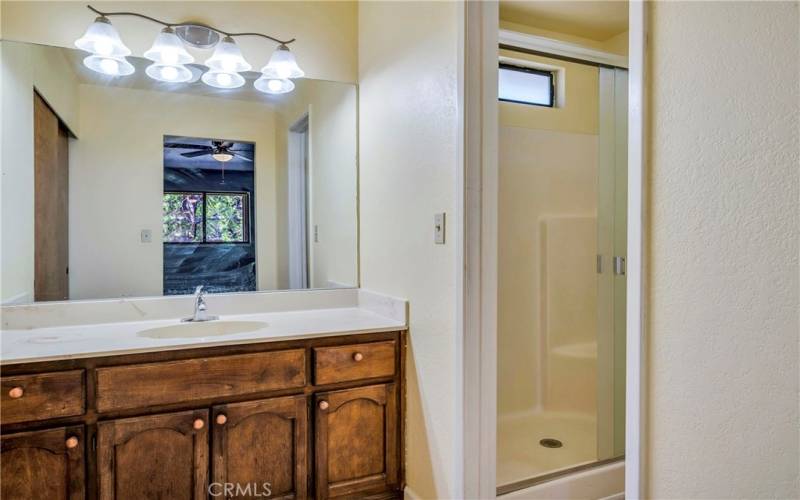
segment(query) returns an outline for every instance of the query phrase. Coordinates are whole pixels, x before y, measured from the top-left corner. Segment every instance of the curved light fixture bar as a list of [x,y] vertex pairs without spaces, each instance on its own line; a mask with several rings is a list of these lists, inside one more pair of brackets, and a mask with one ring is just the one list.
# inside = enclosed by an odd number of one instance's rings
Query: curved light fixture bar
[[130,16],[142,18],[169,28],[173,28],[183,26],[196,26],[210,30],[229,37],[253,36],[265,38],[280,44],[287,45],[292,43],[297,39],[283,40],[261,33],[253,32],[247,32],[237,33],[227,32],[218,28],[203,23],[195,22],[188,22],[170,23],[142,14],[134,12],[103,12],[87,4],[87,8],[100,16],[106,17],[121,16]]

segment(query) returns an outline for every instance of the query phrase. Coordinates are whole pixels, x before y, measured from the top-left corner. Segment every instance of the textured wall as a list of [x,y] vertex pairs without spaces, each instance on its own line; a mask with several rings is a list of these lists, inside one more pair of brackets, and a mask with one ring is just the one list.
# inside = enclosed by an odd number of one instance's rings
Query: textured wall
[[798,118],[799,4],[786,2],[659,2],[651,4],[651,81],[649,282],[647,338],[649,344],[648,423],[648,496],[652,498],[798,498],[798,428],[798,226],[798,161]]
[[360,48],[359,66],[361,275],[363,288],[406,298],[410,301],[410,345],[407,369],[407,478],[410,488],[423,498],[452,498],[457,496],[456,472],[462,459],[456,452],[460,415],[457,361],[456,298],[456,242],[452,230],[447,230],[447,245],[434,245],[433,220],[435,212],[447,212],[453,225],[459,163],[458,80],[459,22],[464,22],[456,2],[366,2],[360,6],[359,32]]

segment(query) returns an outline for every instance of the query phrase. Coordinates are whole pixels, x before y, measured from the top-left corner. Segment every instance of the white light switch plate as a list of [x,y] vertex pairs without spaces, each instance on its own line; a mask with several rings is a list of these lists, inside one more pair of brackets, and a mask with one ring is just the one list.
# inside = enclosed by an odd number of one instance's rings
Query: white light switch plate
[[445,244],[445,240],[446,220],[445,213],[439,213],[434,215],[434,234],[435,238],[434,239],[435,244]]
[[148,229],[142,229],[141,232],[140,238],[142,243],[148,243],[152,242],[152,231]]

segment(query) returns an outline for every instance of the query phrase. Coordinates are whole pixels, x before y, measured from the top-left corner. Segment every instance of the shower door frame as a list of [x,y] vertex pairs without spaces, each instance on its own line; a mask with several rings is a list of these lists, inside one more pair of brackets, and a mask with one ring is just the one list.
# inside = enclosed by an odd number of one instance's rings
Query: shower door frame
[[[464,11],[463,88],[463,141],[464,169],[461,179],[460,216],[463,222],[463,232],[456,238],[462,244],[458,251],[459,275],[458,320],[463,332],[461,348],[462,396],[461,445],[464,459],[458,472],[464,498],[492,498],[496,495],[497,302],[497,249],[498,161],[497,76],[499,17],[497,2],[465,2]],[[647,3],[643,0],[631,0],[629,4],[628,172],[627,285],[626,324],[626,418],[625,497],[634,500],[643,498],[645,410],[644,268],[643,255],[645,236],[646,94],[646,75],[645,68]]]

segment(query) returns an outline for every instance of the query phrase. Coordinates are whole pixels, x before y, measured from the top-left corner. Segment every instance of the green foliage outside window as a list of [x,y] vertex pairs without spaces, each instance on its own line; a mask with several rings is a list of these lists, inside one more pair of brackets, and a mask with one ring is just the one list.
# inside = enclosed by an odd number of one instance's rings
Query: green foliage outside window
[[247,213],[248,195],[244,193],[164,193],[162,218],[163,226],[163,241],[167,243],[242,243],[248,241],[248,228]]

